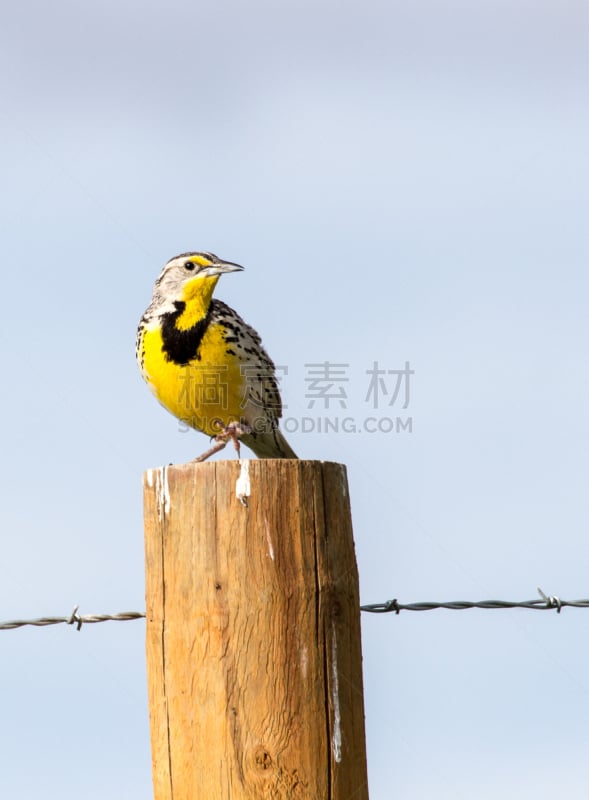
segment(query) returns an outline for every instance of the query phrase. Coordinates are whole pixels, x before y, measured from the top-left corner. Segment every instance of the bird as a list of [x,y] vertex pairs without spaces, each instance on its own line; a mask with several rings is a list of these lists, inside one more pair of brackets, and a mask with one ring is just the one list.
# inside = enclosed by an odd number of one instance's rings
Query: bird
[[212,295],[221,275],[243,271],[243,267],[236,263],[222,260],[211,252],[183,252],[166,263],[155,283],[151,302],[139,322],[136,340],[136,356],[141,375],[156,398],[171,413],[189,426],[211,437],[215,441],[208,450],[193,460],[204,461],[232,440],[239,456],[241,441],[260,458],[297,459],[296,455],[279,428],[282,406],[274,364],[264,348],[259,334],[232,308]]

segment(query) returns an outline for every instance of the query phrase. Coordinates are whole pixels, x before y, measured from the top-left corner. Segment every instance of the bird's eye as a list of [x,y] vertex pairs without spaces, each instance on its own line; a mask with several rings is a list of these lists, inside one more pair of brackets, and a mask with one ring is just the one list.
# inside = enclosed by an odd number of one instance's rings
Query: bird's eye
[[185,269],[189,271],[193,271],[195,269],[196,265],[194,262],[190,261],[186,261],[184,264]]

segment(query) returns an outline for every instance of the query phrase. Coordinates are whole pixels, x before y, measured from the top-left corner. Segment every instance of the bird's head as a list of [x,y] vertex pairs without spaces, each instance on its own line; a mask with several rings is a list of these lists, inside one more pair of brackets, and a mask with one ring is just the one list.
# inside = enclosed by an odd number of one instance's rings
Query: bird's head
[[156,282],[155,287],[156,292],[168,301],[190,303],[192,300],[210,298],[220,276],[225,273],[242,271],[243,267],[237,264],[221,260],[214,254],[207,252],[187,252],[173,258],[167,262]]
[[159,316],[170,313],[180,314],[176,324],[180,327],[190,327],[207,313],[216,284],[221,274],[243,270],[242,266],[231,262],[223,261],[210,252],[188,252],[175,257],[167,262],[155,283],[150,310]]

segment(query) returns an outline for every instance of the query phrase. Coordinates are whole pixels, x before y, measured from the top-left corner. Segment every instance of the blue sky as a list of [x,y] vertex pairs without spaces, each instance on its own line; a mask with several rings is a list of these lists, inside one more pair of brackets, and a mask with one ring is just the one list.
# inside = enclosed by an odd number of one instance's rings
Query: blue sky
[[[348,466],[362,600],[529,599],[537,588],[571,599],[587,596],[589,393],[587,346],[589,142],[587,4],[579,2],[428,2],[166,3],[103,0],[96,5],[25,0],[4,10],[0,35],[3,89],[0,161],[3,257],[1,444],[3,557],[0,561],[0,619],[66,614],[78,602],[82,613],[144,609],[141,472],[152,465],[187,461],[203,449],[206,439],[181,430],[144,388],[134,363],[134,332],[162,264],[177,252],[202,248],[246,266],[244,273],[223,277],[216,293],[258,329],[275,361],[289,370],[282,387],[290,418],[317,417],[322,409],[309,409],[305,363],[346,363],[347,407],[325,409],[325,416],[367,418],[367,372],[376,360],[383,369],[414,368],[408,409],[381,402],[377,416],[412,416],[412,433],[291,433],[288,438],[301,457],[340,461]],[[520,611],[482,611],[362,616],[370,788],[372,798],[512,798],[587,797],[588,612],[566,609],[561,615]],[[1,796],[136,800],[151,796],[143,622],[88,627],[31,629],[0,633],[3,693]]]

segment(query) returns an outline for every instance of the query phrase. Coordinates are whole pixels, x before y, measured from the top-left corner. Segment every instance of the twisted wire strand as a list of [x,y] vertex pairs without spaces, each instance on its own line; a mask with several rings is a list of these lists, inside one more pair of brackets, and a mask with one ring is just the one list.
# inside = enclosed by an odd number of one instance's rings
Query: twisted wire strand
[[396,599],[389,600],[382,603],[367,604],[360,607],[361,611],[376,613],[394,613],[398,614],[402,611],[426,611],[439,609],[464,610],[477,608],[482,609],[506,609],[521,608],[533,610],[556,610],[559,614],[564,607],[589,608],[589,599],[572,600],[568,601],[555,596],[548,596],[538,587],[540,598],[524,601],[504,601],[498,600],[431,602],[401,603]]
[[78,615],[79,606],[75,606],[71,614],[65,617],[50,616],[29,620],[17,620],[0,623],[0,630],[9,630],[19,628],[26,626],[33,626],[40,627],[59,624],[75,625],[77,630],[80,631],[83,624],[90,624],[108,621],[129,621],[146,617],[144,612],[122,612],[114,614],[98,614]]

